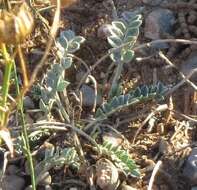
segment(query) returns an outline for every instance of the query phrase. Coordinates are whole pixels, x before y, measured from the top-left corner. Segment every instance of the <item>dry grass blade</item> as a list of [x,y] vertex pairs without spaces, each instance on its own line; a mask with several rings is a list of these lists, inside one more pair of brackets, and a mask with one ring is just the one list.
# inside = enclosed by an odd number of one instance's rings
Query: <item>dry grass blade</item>
[[[66,8],[79,1],[75,0],[61,0],[61,8]],[[57,5],[57,1],[55,0],[50,0],[52,5]]]
[[162,165],[162,161],[158,161],[157,164],[156,164],[151,176],[148,187],[148,190],[152,190],[153,185],[156,175],[159,170],[160,166]]
[[2,127],[0,131],[0,136],[5,142],[11,154],[11,156],[12,158],[14,154],[14,150],[12,141],[10,133],[8,129],[4,127]]

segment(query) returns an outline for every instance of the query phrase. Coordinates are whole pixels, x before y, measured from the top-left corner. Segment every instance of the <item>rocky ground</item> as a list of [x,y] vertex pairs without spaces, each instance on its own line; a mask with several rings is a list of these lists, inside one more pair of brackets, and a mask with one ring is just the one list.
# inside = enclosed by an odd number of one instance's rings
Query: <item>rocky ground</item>
[[[107,25],[118,16],[121,17],[129,11],[135,11],[142,14],[143,19],[143,23],[140,29],[140,35],[138,40],[136,46],[159,39],[172,39],[172,42],[162,42],[147,48],[139,49],[136,53],[136,59],[130,63],[124,65],[124,69],[122,77],[125,90],[136,87],[143,84],[151,84],[160,81],[170,88],[177,84],[186,76],[197,68],[197,44],[191,44],[175,43],[175,39],[195,40],[197,37],[197,0],[114,0],[115,11],[109,0],[81,0],[79,3],[63,11],[61,17],[62,23],[61,29],[67,27],[86,38],[86,42],[76,55],[85,61],[90,68],[102,55],[104,55],[110,47],[106,41]],[[168,95],[164,101],[159,105],[140,105],[134,108],[130,108],[123,113],[119,113],[111,118],[106,123],[112,126],[124,136],[128,141],[123,142],[123,147],[131,153],[132,157],[140,167],[142,175],[140,179],[131,177],[120,179],[128,185],[119,186],[119,189],[129,190],[130,189],[147,189],[153,169],[159,160],[163,163],[154,180],[153,190],[197,190],[197,129],[196,125],[197,121],[197,92],[190,84],[186,83]],[[67,189],[71,190],[80,189],[89,189],[87,182],[86,175],[83,173],[72,172],[66,168],[62,169],[56,168],[46,172],[42,179],[38,189]],[[26,162],[22,155],[9,161],[3,181],[2,190],[20,190],[27,189],[30,182],[29,171],[27,171]],[[112,74],[112,70],[108,69],[106,75],[106,69],[110,64],[110,60],[106,58],[92,73],[98,83],[98,94],[97,101],[98,105],[102,103],[103,97],[100,92],[108,91],[110,78]],[[86,119],[94,101],[94,90],[89,84],[83,84],[80,88],[83,98],[83,108],[82,117]],[[37,61],[41,57],[46,38],[38,35],[33,50],[25,52],[30,62],[30,70]],[[72,84],[70,88],[75,88],[85,73],[83,66],[76,66],[76,68],[68,70],[67,77]],[[56,134],[50,137],[45,137],[41,141],[40,145],[45,142],[57,145],[68,143],[61,139],[68,139],[68,135]],[[25,110],[33,110],[38,109],[38,103],[29,92],[24,101]],[[102,134],[103,139],[121,144],[124,138],[117,137],[115,133],[109,132],[104,130]],[[28,125],[43,119],[41,113],[34,113],[26,111],[26,118]],[[88,150],[87,156],[90,160],[94,160],[95,154]],[[190,80],[197,85],[197,76],[195,73]],[[17,126],[14,115],[11,119],[12,125]],[[163,58],[159,52],[162,52],[168,59]],[[1,160],[4,160],[4,153],[0,154]],[[50,18],[50,14],[46,12],[46,18]],[[97,189],[102,189],[101,185],[97,184]],[[85,149],[89,149],[88,145],[84,143]],[[150,113],[152,113],[152,117],[148,118]],[[0,72],[0,82],[2,77]],[[165,105],[163,110],[161,106]],[[165,108],[166,104],[169,109]]]

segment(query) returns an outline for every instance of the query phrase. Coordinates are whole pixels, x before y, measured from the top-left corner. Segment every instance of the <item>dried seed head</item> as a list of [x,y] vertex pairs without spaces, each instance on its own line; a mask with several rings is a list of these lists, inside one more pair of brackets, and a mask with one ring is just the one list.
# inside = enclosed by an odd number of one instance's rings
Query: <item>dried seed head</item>
[[29,8],[27,4],[24,2],[20,7],[16,7],[11,10],[10,12],[3,10],[0,13],[0,41],[7,44],[17,44],[22,42],[32,31],[34,23],[34,20]]

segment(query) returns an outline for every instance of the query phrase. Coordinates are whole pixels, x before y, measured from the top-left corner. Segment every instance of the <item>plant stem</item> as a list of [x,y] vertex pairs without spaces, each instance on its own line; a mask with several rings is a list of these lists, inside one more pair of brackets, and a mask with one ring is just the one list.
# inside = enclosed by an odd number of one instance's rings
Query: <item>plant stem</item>
[[20,61],[20,66],[22,71],[23,77],[23,84],[25,87],[28,86],[28,79],[26,66],[22,51],[22,49],[20,45],[18,45],[17,48],[18,53]]
[[5,6],[8,11],[12,10],[11,9],[11,6],[9,0],[5,0],[4,3]]
[[32,190],[36,190],[36,184],[35,173],[34,168],[33,161],[30,149],[29,141],[28,137],[27,128],[25,122],[25,117],[23,109],[23,102],[22,100],[23,98],[20,93],[20,90],[18,80],[16,69],[16,65],[14,63],[14,72],[16,88],[17,95],[22,97],[19,99],[18,104],[18,110],[20,111],[22,122],[22,138],[24,146],[24,154],[26,154],[28,163],[29,163],[30,170],[31,176]]
[[[6,106],[8,95],[10,84],[10,78],[13,64],[13,60],[10,57],[7,51],[6,47],[4,43],[1,43],[0,46],[1,46],[2,54],[4,58],[5,62],[5,71],[3,79],[2,94],[2,100],[0,105],[4,108],[6,108]],[[7,122],[6,121],[6,113],[2,111],[0,111],[0,115],[1,123],[2,127],[3,125],[4,127]]]
[[116,88],[117,90],[118,81],[120,77],[122,70],[124,62],[122,61],[121,61],[117,63],[118,65],[116,69],[115,74],[113,79],[111,88],[109,94],[109,98],[113,93]]
[[58,107],[66,122],[70,123],[70,119],[69,116],[64,108],[65,107],[61,104],[63,103],[61,102],[58,94],[56,94],[56,102]]

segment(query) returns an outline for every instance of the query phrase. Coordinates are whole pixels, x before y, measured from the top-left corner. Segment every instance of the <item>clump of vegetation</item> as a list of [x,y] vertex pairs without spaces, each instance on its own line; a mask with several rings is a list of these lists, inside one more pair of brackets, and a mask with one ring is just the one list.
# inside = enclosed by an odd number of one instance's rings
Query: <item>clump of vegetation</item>
[[[123,17],[114,19],[109,26],[109,34],[106,40],[110,48],[103,57],[99,58],[96,64],[100,63],[108,58],[113,63],[111,78],[108,82],[109,87],[105,94],[101,94],[103,101],[102,105],[96,105],[97,97],[97,81],[91,73],[93,67],[89,68],[85,61],[78,57],[80,50],[84,48],[86,41],[85,37],[76,34],[73,30],[69,29],[62,30],[56,35],[59,26],[61,6],[60,5],[60,0],[56,2],[52,1],[47,8],[47,2],[39,4],[37,1],[19,2],[15,4],[15,2],[3,1],[2,6],[4,10],[0,16],[0,51],[3,61],[4,71],[2,85],[0,89],[0,137],[6,144],[11,156],[8,160],[18,156],[21,161],[20,156],[28,160],[27,167],[31,173],[27,174],[31,176],[31,184],[28,184],[31,189],[35,190],[42,186],[42,177],[47,172],[56,171],[68,171],[74,176],[83,178],[91,187],[99,184],[96,184],[95,174],[85,178],[86,174],[95,167],[98,160],[107,158],[117,168],[118,172],[123,173],[126,181],[131,177],[138,179],[141,177],[140,168],[141,163],[136,160],[130,144],[128,149],[124,147],[124,143],[114,143],[109,140],[105,140],[104,135],[107,129],[125,140],[126,138],[113,126],[113,119],[119,114],[123,114],[128,113],[128,109],[133,109],[140,104],[146,106],[146,103],[151,103],[155,106],[159,101],[163,101],[168,88],[160,82],[155,83],[151,85],[146,84],[125,90],[123,84],[123,77],[124,65],[132,62],[135,58],[135,48],[136,42],[140,33],[140,28],[142,24],[142,15],[135,12],[130,11]],[[25,39],[34,37],[39,30],[34,33],[33,26],[39,23],[47,31],[48,37],[47,47],[39,63],[35,66],[35,70],[29,76],[26,68],[28,65],[25,60],[21,45]],[[89,78],[94,84],[95,99],[92,107],[96,108],[91,111],[83,105],[82,94],[80,88],[82,83],[87,82]],[[80,85],[72,83],[66,73],[74,68],[76,70],[75,60],[86,66],[87,71],[81,79]],[[24,98],[27,93],[34,99],[36,110],[24,110]],[[48,22],[42,15],[42,11],[53,9],[55,3],[55,13],[51,27]],[[14,112],[17,119],[17,133],[12,132],[16,129],[9,128],[10,119]],[[27,122],[26,115],[31,115],[34,119],[33,123]],[[65,8],[73,2],[71,1],[63,1]],[[39,113],[42,117],[36,119],[35,113]],[[154,116],[154,110],[147,118],[147,122],[150,116]],[[44,66],[46,59],[50,63],[46,66]],[[40,10],[34,5],[43,6]],[[41,77],[37,77],[38,72],[42,73]],[[5,174],[5,165],[1,178]],[[20,61],[20,68],[15,62]],[[48,59],[48,54],[53,55]],[[167,116],[171,116],[170,110]],[[143,122],[140,129],[144,126]],[[34,22],[35,18],[38,23]],[[74,87],[79,86],[79,89]]]

